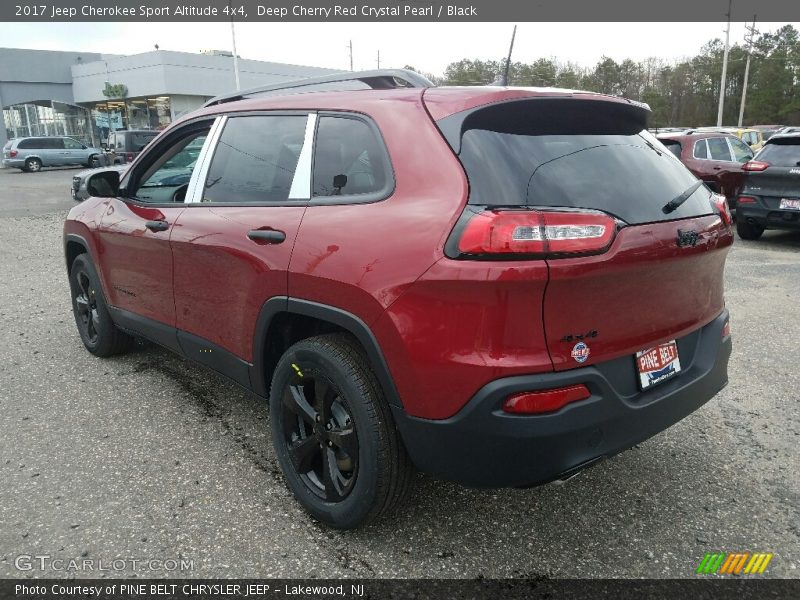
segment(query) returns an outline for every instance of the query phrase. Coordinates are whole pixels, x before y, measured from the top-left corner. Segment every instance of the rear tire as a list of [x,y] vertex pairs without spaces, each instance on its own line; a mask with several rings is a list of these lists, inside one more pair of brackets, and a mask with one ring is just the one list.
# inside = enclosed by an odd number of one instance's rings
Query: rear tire
[[403,445],[380,386],[361,347],[346,334],[329,334],[302,340],[288,349],[277,365],[270,392],[270,408],[273,445],[288,486],[302,506],[315,518],[333,527],[345,529],[355,528],[393,510],[406,496],[413,480],[414,469]]
[[115,326],[109,312],[104,298],[96,271],[87,253],[78,256],[71,266],[69,278],[74,318],[82,341],[87,350],[96,356],[107,357],[126,351],[133,346],[133,338],[120,330]]
[[40,159],[34,158],[28,158],[25,163],[25,170],[28,172],[39,172],[42,167],[42,163]]
[[743,219],[738,219],[736,224],[737,232],[740,238],[746,240],[758,240],[762,235],[764,231],[764,227],[754,224],[749,223]]

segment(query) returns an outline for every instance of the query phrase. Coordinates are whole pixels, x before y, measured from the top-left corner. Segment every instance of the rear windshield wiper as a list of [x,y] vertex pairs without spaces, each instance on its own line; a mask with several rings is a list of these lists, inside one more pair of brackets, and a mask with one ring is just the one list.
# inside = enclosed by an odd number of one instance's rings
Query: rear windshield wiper
[[697,181],[685,191],[671,200],[663,206],[662,210],[664,214],[668,214],[674,211],[678,208],[698,189],[703,185],[703,181]]

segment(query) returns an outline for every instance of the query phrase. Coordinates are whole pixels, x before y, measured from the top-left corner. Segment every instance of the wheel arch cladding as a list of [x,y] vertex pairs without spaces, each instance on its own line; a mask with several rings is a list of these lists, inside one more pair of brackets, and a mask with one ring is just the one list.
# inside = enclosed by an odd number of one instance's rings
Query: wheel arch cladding
[[[312,335],[341,331],[352,335],[362,348],[389,404],[402,408],[400,398],[389,371],[386,361],[376,338],[367,324],[356,315],[335,307],[305,300],[283,297],[273,297],[263,304],[257,323],[254,336],[253,363],[251,378],[254,392],[263,397],[268,396],[272,372],[280,357],[271,351],[270,345],[281,353],[293,343]],[[281,338],[280,327],[290,321],[294,327],[306,328],[302,337]]]
[[65,238],[64,249],[67,272],[69,273],[75,260],[80,254],[89,253],[89,249],[85,239],[75,234],[68,234]]

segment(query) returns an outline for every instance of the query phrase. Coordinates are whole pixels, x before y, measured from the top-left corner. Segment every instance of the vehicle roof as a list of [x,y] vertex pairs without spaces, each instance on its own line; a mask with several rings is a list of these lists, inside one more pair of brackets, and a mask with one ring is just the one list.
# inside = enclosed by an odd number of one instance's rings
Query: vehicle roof
[[656,135],[657,139],[668,139],[678,141],[686,141],[711,138],[720,138],[737,137],[730,133],[722,131],[695,131],[691,133],[664,133]]
[[800,128],[796,131],[784,133],[777,133],[771,137],[764,143],[767,144],[778,142],[782,140],[791,139],[800,139]]
[[312,91],[273,95],[257,96],[210,106],[191,113],[188,117],[255,110],[344,110],[369,113],[370,107],[378,103],[384,104],[389,101],[404,102],[420,102],[424,96],[425,105],[434,120],[438,120],[464,110],[503,101],[528,98],[551,97],[579,98],[601,101],[616,102],[650,110],[645,104],[617,97],[598,93],[554,88],[523,88],[480,86],[466,87],[450,87]]

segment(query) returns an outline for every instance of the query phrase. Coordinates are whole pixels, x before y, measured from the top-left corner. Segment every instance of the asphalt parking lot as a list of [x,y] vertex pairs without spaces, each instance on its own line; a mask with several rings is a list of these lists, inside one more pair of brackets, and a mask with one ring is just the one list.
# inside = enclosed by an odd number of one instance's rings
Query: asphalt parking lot
[[[19,570],[19,555],[45,555],[55,559],[190,560],[193,568],[178,574],[196,577],[690,577],[707,550],[774,552],[766,576],[800,578],[800,370],[797,365],[800,334],[800,234],[768,231],[760,242],[735,241],[727,266],[727,302],[731,313],[734,344],[729,386],[706,406],[667,431],[564,484],[524,490],[470,490],[420,474],[411,500],[396,517],[353,532],[332,531],[314,522],[295,503],[284,485],[271,446],[268,416],[263,403],[214,374],[150,345],[116,359],[96,359],[82,348],[71,314],[61,246],[61,224],[69,206],[70,169],[28,174],[0,169],[0,339],[0,532],[0,577],[112,575],[98,571]],[[162,570],[136,573],[141,576],[178,575]]]

